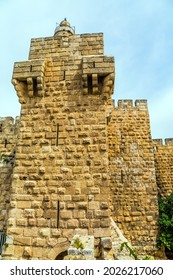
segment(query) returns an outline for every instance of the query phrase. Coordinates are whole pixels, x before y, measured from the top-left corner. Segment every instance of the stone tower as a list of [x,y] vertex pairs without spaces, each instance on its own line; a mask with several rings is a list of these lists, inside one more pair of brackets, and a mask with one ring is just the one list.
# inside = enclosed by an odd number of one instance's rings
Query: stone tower
[[[21,104],[21,115],[15,124],[12,118],[0,118],[0,255],[6,238],[6,245],[3,251],[3,259],[59,259],[69,247],[71,241],[76,234],[94,237],[95,245],[95,255],[99,258],[100,246],[108,239],[110,252],[104,251],[106,259],[118,252],[123,241],[122,232],[140,254],[153,254],[156,247],[156,242],[158,231],[158,190],[164,196],[172,192],[172,163],[173,143],[172,139],[167,139],[165,146],[158,140],[152,141],[151,136],[149,114],[146,100],[136,100],[134,104],[132,100],[119,100],[116,106],[111,98],[114,88],[114,58],[110,56],[104,56],[103,41],[103,33],[77,35],[65,18],[56,28],[53,36],[44,38],[32,39],[28,61],[15,62],[12,81]],[[3,156],[7,159],[12,156],[12,160],[7,164],[2,160]]]
[[12,179],[10,207],[8,218],[7,234],[10,241],[3,258],[12,259],[55,259],[57,255],[67,249],[74,234],[92,235],[96,238],[110,236],[110,189],[108,169],[109,165],[108,156],[108,133],[107,128],[110,111],[111,97],[114,86],[114,58],[110,56],[104,56],[103,33],[76,35],[73,29],[65,18],[57,27],[53,36],[45,38],[32,39],[28,61],[15,62],[12,81],[21,104],[21,113],[15,164]]

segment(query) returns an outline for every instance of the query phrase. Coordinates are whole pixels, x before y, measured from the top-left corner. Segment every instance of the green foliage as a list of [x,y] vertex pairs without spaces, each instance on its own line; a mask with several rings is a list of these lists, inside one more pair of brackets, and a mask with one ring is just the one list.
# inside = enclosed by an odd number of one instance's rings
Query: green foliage
[[84,246],[81,241],[78,237],[76,237],[73,244],[75,248],[80,249],[84,249]]
[[[134,250],[135,249],[133,249],[129,246],[127,242],[123,242],[121,245],[120,250],[122,251],[124,248],[125,246],[129,251],[129,255],[131,256],[136,260],[140,260],[140,259],[137,254]],[[146,256],[141,260],[154,260],[154,257],[152,256],[146,255],[148,256]]]
[[6,154],[0,153],[0,161],[3,163],[12,163],[14,159],[14,154]]
[[129,246],[127,242],[123,242],[121,245],[120,250],[122,251],[124,248],[125,246],[129,251],[129,255],[134,257],[135,260],[139,260],[137,255],[135,251]]
[[149,255],[148,255],[144,257],[143,260],[154,260],[154,257]]
[[159,248],[163,245],[165,248],[171,251],[173,251],[173,192],[169,197],[165,198],[159,198],[159,218],[160,232],[158,240],[158,244]]

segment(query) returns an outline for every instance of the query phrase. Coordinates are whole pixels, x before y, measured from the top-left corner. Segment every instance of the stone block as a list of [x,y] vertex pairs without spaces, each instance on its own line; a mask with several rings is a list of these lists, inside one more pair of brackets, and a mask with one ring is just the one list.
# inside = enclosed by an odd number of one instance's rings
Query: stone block
[[29,188],[31,187],[32,188],[36,187],[36,181],[25,181],[24,186],[24,187]]
[[77,205],[78,209],[87,209],[88,205],[88,203],[86,202],[78,202]]
[[24,232],[23,228],[19,228],[18,227],[14,228],[9,228],[8,233],[10,235],[14,235],[12,234],[17,235],[21,235],[22,237],[23,233],[23,230]]
[[31,208],[31,201],[17,201],[17,206],[20,210],[21,209]]
[[39,234],[43,237],[49,237],[50,235],[50,228],[40,228],[39,230]]
[[147,216],[146,218],[147,222],[152,222],[153,221],[153,217],[151,216]]
[[23,254],[24,257],[30,257],[28,258],[32,257],[32,247],[24,247]]
[[109,218],[104,218],[100,220],[100,226],[104,228],[107,227],[111,226],[110,225],[110,218],[108,217]]
[[60,229],[51,229],[51,232],[52,236],[58,237],[62,234],[61,233]]
[[100,188],[96,188],[92,187],[94,188],[90,188],[89,193],[92,194],[99,194],[100,192]]
[[39,218],[43,217],[44,212],[43,209],[36,209],[35,212],[35,217]]
[[112,247],[112,241],[110,237],[102,237],[101,240],[101,246],[105,249],[111,249]]
[[42,259],[43,253],[43,248],[41,247],[33,247],[32,251],[33,249],[33,253],[32,254],[33,258],[38,258]]
[[19,226],[26,226],[27,224],[27,219],[25,218],[21,219],[17,219],[16,221],[16,225]]
[[47,240],[47,244],[52,247],[54,247],[57,243],[57,241],[58,243],[57,238],[48,238]]
[[100,205],[98,201],[89,201],[88,204],[88,209],[91,210],[96,210],[100,209]]
[[6,247],[4,254],[6,256],[14,256],[14,252],[15,246],[14,245],[10,245]]
[[84,219],[86,215],[86,214],[85,210],[75,210],[74,209],[73,214],[74,219]]
[[79,223],[80,228],[89,228],[89,220],[87,219],[81,219],[80,218]]
[[111,236],[111,230],[108,228],[95,228],[94,231],[94,237],[106,237]]
[[110,213],[109,210],[96,210],[95,213],[95,217],[98,218],[103,218],[108,217]]
[[15,236],[14,239],[14,245],[29,245],[30,246],[32,242],[31,243],[32,239],[31,237],[21,237]]
[[67,209],[74,209],[75,208],[75,204],[73,203],[67,203]]
[[33,238],[33,245],[38,247],[42,246],[40,247],[44,247],[46,242],[45,239],[41,238]]
[[60,212],[60,215],[61,219],[71,219],[72,217],[72,211],[68,210],[64,210]]
[[24,212],[24,217],[29,218],[34,218],[35,216],[35,210],[31,209],[25,209]]
[[99,228],[100,226],[100,219],[92,219],[90,222],[90,227],[93,228]]
[[36,220],[34,219],[28,219],[28,225],[31,226],[35,227],[36,225]]
[[14,254],[15,256],[22,257],[23,256],[24,246],[19,246],[15,245]]
[[74,228],[74,229],[79,227],[79,220],[75,219],[70,219],[72,220],[68,220],[67,223],[67,228]]

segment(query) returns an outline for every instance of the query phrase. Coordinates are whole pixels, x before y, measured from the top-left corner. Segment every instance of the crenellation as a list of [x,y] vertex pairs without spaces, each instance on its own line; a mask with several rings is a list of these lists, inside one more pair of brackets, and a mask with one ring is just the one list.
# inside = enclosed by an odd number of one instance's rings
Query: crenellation
[[153,144],[155,144],[155,143],[161,146],[163,145],[163,139],[153,139]]
[[140,109],[145,109],[143,110],[147,109],[147,100],[136,100],[135,102],[135,106]]
[[162,197],[166,197],[170,195],[172,192],[173,179],[172,168],[171,168],[173,160],[173,138],[168,138],[163,141],[162,139],[153,139],[153,150],[155,158],[156,177],[157,181],[159,195]]
[[153,139],[153,144],[157,144],[159,146],[173,146],[173,138],[166,138],[164,139]]
[[126,99],[124,100],[118,100],[117,103],[117,107],[123,109],[132,108],[136,108],[140,110],[146,110],[147,108],[147,100],[137,100],[133,101],[133,100]]
[[117,103],[118,108],[122,109],[126,109],[130,107],[133,107],[133,100],[118,100],[118,105]]
[[165,141],[165,145],[169,146],[173,146],[173,138],[166,138]]

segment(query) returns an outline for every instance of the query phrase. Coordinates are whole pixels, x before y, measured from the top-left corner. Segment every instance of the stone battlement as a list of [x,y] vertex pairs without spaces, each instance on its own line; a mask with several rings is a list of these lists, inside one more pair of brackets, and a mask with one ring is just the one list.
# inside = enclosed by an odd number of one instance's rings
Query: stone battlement
[[2,118],[1,116],[0,121],[0,152],[1,154],[5,153],[9,153],[13,152],[14,148],[16,145],[17,136],[19,124],[19,117],[15,117],[17,118],[15,119],[11,117],[6,117]]
[[9,134],[13,133],[14,133],[14,132],[17,127],[19,123],[19,117],[16,117],[15,119],[12,117],[0,117],[0,131],[1,135],[2,133],[6,134],[11,133]]
[[154,139],[152,140],[154,144],[156,144],[160,146],[173,146],[173,138],[168,138],[164,139]]
[[143,109],[147,109],[148,108],[147,104],[147,100],[143,99],[145,100],[136,100],[134,101],[130,99],[127,99],[123,100],[118,100],[117,105],[117,107],[115,104],[115,107],[122,109],[133,108]]

